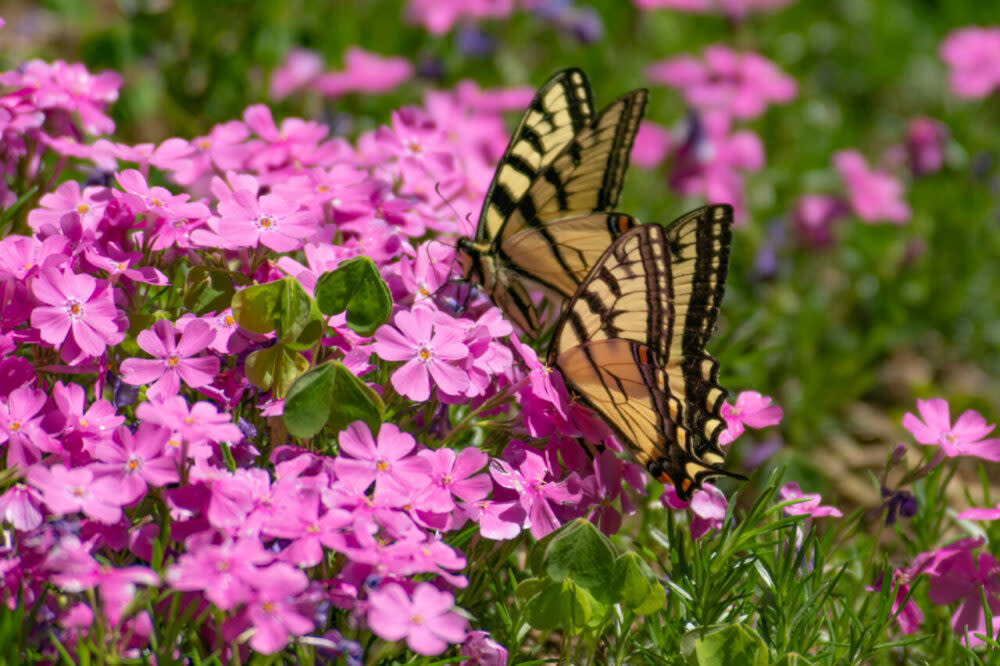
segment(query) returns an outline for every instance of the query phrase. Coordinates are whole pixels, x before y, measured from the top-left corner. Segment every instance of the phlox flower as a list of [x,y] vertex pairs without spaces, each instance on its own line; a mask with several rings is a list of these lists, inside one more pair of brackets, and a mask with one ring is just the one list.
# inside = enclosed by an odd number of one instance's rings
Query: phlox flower
[[788,482],[781,487],[779,494],[784,502],[802,500],[784,507],[785,513],[789,515],[808,515],[814,517],[824,517],[829,516],[842,517],[842,511],[832,506],[824,506],[820,504],[821,500],[820,494],[804,494],[797,482]]
[[190,142],[193,151],[184,164],[176,167],[173,176],[174,180],[181,185],[191,185],[207,174],[213,172],[213,167],[221,172],[242,168],[249,153],[249,148],[245,142],[250,134],[250,129],[239,119],[215,125],[208,135],[197,137]]
[[[895,591],[891,612],[894,620],[903,634],[909,635],[915,633],[923,622],[923,613],[912,597],[910,584],[912,581],[904,570],[894,570],[892,578],[892,585]],[[883,583],[881,574],[874,584],[866,589],[875,592],[881,591]]]
[[[932,567],[926,572],[931,576],[927,596],[934,604],[945,605],[958,601],[959,605],[951,619],[952,628],[971,647],[982,644],[982,640],[974,634],[995,636],[1000,628],[1000,572],[1000,563],[988,552],[979,553],[977,557],[971,552],[971,548],[952,548],[936,557]],[[993,617],[992,627],[987,627],[983,599],[984,595]],[[963,540],[962,544],[974,544],[975,540]]]
[[302,568],[318,565],[323,559],[323,546],[340,551],[345,551],[344,528],[353,524],[353,517],[345,510],[334,508],[320,512],[320,497],[318,492],[308,492],[298,495],[296,503],[279,506],[262,526],[262,533],[291,541],[281,554],[282,559]]
[[706,47],[703,60],[687,55],[682,55],[654,63],[647,68],[645,76],[654,82],[669,85],[681,90],[688,104],[699,109],[719,109],[741,119],[755,118],[763,113],[769,104],[787,102],[795,97],[797,90],[795,80],[783,74],[771,61],[753,52],[738,53],[723,44]]
[[800,238],[806,245],[820,249],[828,248],[833,242],[832,226],[845,217],[850,210],[847,202],[837,197],[819,194],[807,194],[800,197],[796,202],[792,212],[793,224]]
[[92,74],[80,63],[69,64],[61,60],[51,63],[38,60],[31,60],[20,67],[21,85],[31,86],[33,103],[40,109],[60,109],[79,115],[84,131],[92,135],[108,134],[114,131],[114,122],[102,112],[107,103],[116,101],[122,82],[121,75],[112,71],[106,71],[96,75]]
[[508,650],[491,638],[488,632],[480,631],[473,631],[468,633],[459,653],[466,659],[462,662],[468,666],[505,666],[508,662]]
[[[35,236],[10,235],[0,240],[0,281],[9,276],[20,282],[42,269],[49,266],[57,268],[66,263],[69,252],[66,239],[57,235],[48,236],[42,242]],[[23,298],[22,307],[29,307],[30,298]]]
[[247,126],[260,138],[251,142],[246,165],[255,171],[264,172],[294,162],[311,165],[319,142],[325,138],[329,131],[328,126],[317,122],[307,121],[297,118],[287,118],[282,121],[280,128],[275,124],[271,111],[266,105],[259,104],[248,107],[244,112],[243,119]]
[[1000,519],[1000,502],[994,508],[973,508],[962,511],[956,517],[962,520],[986,520],[990,521]]
[[593,474],[583,479],[581,487],[583,494],[582,505],[591,507],[587,517],[608,536],[618,533],[622,520],[621,514],[614,505],[614,499],[621,497],[623,508],[628,512],[635,511],[627,495],[622,492],[624,467],[625,463],[611,449],[605,449],[593,459]]
[[241,440],[243,436],[238,426],[232,422],[230,415],[219,412],[213,404],[205,401],[199,401],[189,406],[184,396],[174,395],[157,402],[145,402],[139,405],[135,414],[145,422],[158,425],[176,432],[188,443],[195,444],[206,441],[235,443]]
[[480,535],[484,538],[497,541],[514,539],[520,532],[525,518],[525,513],[521,505],[517,500],[505,501],[482,500],[477,502],[462,505],[462,507],[474,522],[480,526]]
[[89,468],[120,483],[121,492],[126,504],[138,499],[146,493],[149,484],[159,487],[179,481],[176,463],[166,450],[166,444],[170,434],[169,429],[149,423],[142,423],[134,434],[126,426],[116,429],[111,440],[105,440],[97,444],[94,451],[95,462]]
[[293,92],[310,84],[322,70],[324,63],[322,56],[314,51],[302,48],[293,48],[288,52],[283,63],[272,72],[270,84],[270,93],[272,98],[276,100],[283,99]]
[[399,263],[400,277],[404,286],[409,294],[418,302],[429,297],[448,281],[454,257],[454,250],[441,243],[432,241],[419,245],[416,249],[416,255],[414,259],[402,257]]
[[105,524],[113,524],[121,520],[122,512],[121,506],[132,501],[116,481],[110,477],[96,478],[93,470],[83,467],[68,469],[59,463],[49,468],[37,463],[29,468],[27,474],[27,481],[40,492],[46,505],[53,514],[67,515],[81,512],[88,517]]
[[37,529],[43,523],[43,515],[40,508],[42,496],[34,487],[17,481],[0,496],[0,522],[7,524],[19,531],[27,531]]
[[349,47],[344,54],[344,71],[330,72],[319,75],[315,83],[317,89],[327,97],[340,97],[351,92],[361,92],[370,94],[387,92],[395,88],[412,77],[415,69],[405,57],[387,57],[367,51],[359,47]]
[[315,625],[296,596],[306,590],[309,585],[309,577],[302,571],[283,562],[277,562],[260,570],[256,586],[256,593],[248,605],[247,614],[255,630],[249,642],[253,649],[264,654],[272,654],[285,647],[291,635],[300,636],[312,631]]
[[987,423],[979,413],[969,409],[960,415],[954,425],[951,424],[949,406],[945,399],[917,400],[919,417],[909,412],[904,415],[902,424],[919,443],[927,445],[940,445],[942,453],[948,457],[968,455],[992,461],[1000,461],[1000,439],[995,438],[985,439],[987,435],[994,429],[995,425]]
[[416,307],[412,311],[402,310],[397,312],[391,325],[384,325],[376,331],[373,349],[378,356],[389,361],[405,361],[404,365],[393,372],[391,382],[397,392],[415,401],[425,401],[431,396],[431,378],[440,391],[450,395],[459,395],[469,387],[468,373],[448,362],[464,359],[468,354],[468,348],[461,342],[463,335],[460,329],[435,324],[434,312],[426,307]]
[[42,426],[45,415],[42,410],[46,402],[45,392],[24,385],[10,393],[5,400],[0,400],[0,444],[6,443],[7,452],[6,461],[8,466],[19,465],[23,468],[39,461],[44,453],[56,453],[62,450],[61,442],[49,434]]
[[968,99],[982,98],[991,93],[1000,86],[1000,28],[971,26],[959,29],[950,33],[941,44],[940,55],[949,67],[949,82],[953,91],[960,97]]
[[485,499],[492,488],[492,482],[488,474],[480,473],[489,461],[487,454],[475,447],[468,447],[457,453],[451,448],[443,447],[439,449],[422,451],[418,454],[429,462],[431,481],[419,496],[416,503],[418,509],[436,513],[448,513],[454,511],[456,506],[455,498],[471,503]]
[[153,400],[162,400],[179,393],[181,380],[193,389],[210,384],[220,370],[220,360],[214,356],[195,356],[207,348],[214,336],[212,329],[202,320],[192,320],[181,333],[169,320],[157,320],[151,329],[142,330],[137,337],[139,347],[156,358],[153,359],[129,358],[121,363],[121,376],[123,381],[133,385],[154,384],[147,389],[147,397]]
[[31,326],[38,329],[41,339],[50,344],[62,347],[63,358],[72,362],[84,356],[100,356],[109,345],[118,345],[126,336],[119,326],[119,315],[114,303],[110,285],[85,274],[76,274],[68,267],[60,271],[51,266],[39,272],[31,283],[31,289],[39,303],[31,313]]
[[430,462],[424,458],[412,455],[417,442],[410,434],[402,432],[393,423],[383,423],[379,430],[377,443],[366,423],[356,420],[339,435],[340,453],[334,462],[334,469],[339,479],[349,478],[359,487],[367,487],[374,481],[376,494],[389,490],[406,494],[422,489],[430,482]]
[[44,194],[39,201],[39,207],[28,213],[28,224],[34,231],[39,232],[46,228],[59,229],[61,219],[67,215],[75,215],[79,217],[81,225],[88,229],[96,228],[102,217],[109,198],[106,188],[92,187],[85,187],[82,191],[78,182],[74,180],[67,180],[61,184],[52,192]]
[[641,168],[653,169],[664,162],[673,147],[673,138],[669,129],[652,121],[643,119],[641,123],[631,152],[631,163]]
[[905,148],[910,168],[914,176],[923,176],[935,173],[943,167],[945,158],[945,153],[950,133],[948,127],[942,123],[933,119],[921,116],[912,119],[908,124]]
[[422,25],[435,35],[442,35],[449,31],[455,23],[464,18],[477,20],[487,18],[503,18],[510,15],[514,8],[514,0],[458,0],[450,2],[440,2],[436,0],[409,0],[405,12],[408,20]]
[[721,409],[721,414],[727,425],[727,429],[723,432],[719,439],[720,445],[728,445],[743,433],[746,427],[757,429],[779,424],[784,415],[781,406],[771,404],[772,398],[753,391],[741,391],[734,404],[724,403]]
[[188,202],[190,196],[186,194],[175,195],[162,186],[149,186],[144,176],[136,169],[128,169],[115,174],[116,180],[125,192],[123,199],[133,213],[160,217],[172,220],[188,217],[205,218],[210,213],[204,204]]
[[728,506],[728,502],[723,492],[709,483],[702,488],[696,491],[688,502],[680,498],[672,486],[666,486],[660,498],[661,504],[667,508],[676,509],[691,509],[690,531],[693,539],[699,539],[714,529],[718,530],[722,527]]
[[442,654],[449,644],[462,642],[466,635],[467,621],[461,616],[453,612],[454,598],[452,594],[439,590],[429,583],[421,582],[415,587],[411,598],[403,587],[395,583],[387,583],[371,593],[368,614],[368,622],[373,632],[384,639],[393,641],[405,638],[410,649],[422,655]]
[[150,266],[133,266],[133,262],[142,260],[142,252],[126,252],[114,243],[107,243],[100,251],[91,246],[83,251],[88,263],[96,268],[107,272],[109,279],[112,283],[118,283],[121,277],[134,281],[148,284],[161,285],[169,284],[167,277],[157,268]]
[[508,447],[508,451],[513,446],[517,451],[518,461],[512,462],[495,459],[491,462],[490,474],[497,485],[515,492],[527,518],[524,527],[529,527],[533,537],[539,540],[559,527],[560,522],[555,513],[553,505],[577,504],[583,494],[575,488],[580,482],[575,472],[562,481],[553,481],[551,473],[542,455],[525,447],[523,443],[514,439]]
[[835,153],[832,162],[847,186],[849,199],[853,212],[862,220],[868,222],[884,221],[899,224],[906,222],[912,217],[910,207],[903,198],[903,187],[900,181],[887,172],[869,167],[861,153],[855,150],[843,150]]
[[190,538],[187,543],[187,552],[181,555],[176,563],[167,568],[165,580],[173,588],[179,590],[196,590],[204,592],[206,598],[222,610],[230,610],[253,598],[255,587],[263,582],[260,567],[273,561],[273,554],[265,550],[258,538],[227,540],[220,544],[212,544],[210,534]]

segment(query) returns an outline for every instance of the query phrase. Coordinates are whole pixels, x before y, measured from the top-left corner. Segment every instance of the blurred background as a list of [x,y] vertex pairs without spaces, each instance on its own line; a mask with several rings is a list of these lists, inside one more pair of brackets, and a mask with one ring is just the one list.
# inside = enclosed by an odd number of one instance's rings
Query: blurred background
[[[31,57],[84,63],[93,73],[112,68],[125,78],[119,101],[109,109],[117,124],[114,140],[135,143],[204,135],[217,123],[239,118],[249,104],[268,103],[278,119],[293,115],[328,122],[334,132],[350,137],[389,121],[392,109],[423,102],[425,92],[471,79],[484,88],[541,85],[554,71],[574,65],[588,72],[600,107],[636,86],[651,88],[647,118],[667,130],[675,151],[652,169],[633,167],[619,208],[646,220],[667,221],[704,201],[704,196],[681,196],[670,183],[682,149],[719,150],[699,137],[704,131],[680,90],[652,82],[646,70],[657,61],[687,53],[697,57],[711,44],[762,55],[798,84],[795,97],[733,127],[759,136],[765,156],[763,167],[740,174],[745,220],[736,233],[728,289],[717,334],[708,348],[722,361],[722,383],[732,391],[755,390],[773,397],[786,413],[781,428],[744,436],[735,455],[746,465],[786,463],[803,486],[867,506],[879,502],[878,485],[866,471],[878,469],[903,433],[899,420],[918,398],[946,397],[954,410],[978,409],[993,423],[1000,417],[1000,250],[997,98],[961,99],[950,88],[940,46],[950,32],[966,26],[1000,24],[1000,4],[970,0],[721,1],[640,2],[675,6],[648,10],[622,0],[553,0],[481,2],[501,16],[434,16],[434,1],[238,2],[56,0],[2,3],[0,66],[10,70]],[[802,196],[848,197],[851,193],[832,164],[834,152],[851,148],[898,178],[912,213],[902,224],[867,223],[847,212],[815,234],[803,229]],[[277,99],[271,77],[297,47],[318,53],[324,70],[341,70],[347,49],[356,46],[383,56],[401,56],[412,64],[414,76],[383,94],[350,93],[333,98],[305,88]],[[914,118],[933,120],[943,158],[939,169],[919,174],[906,159]],[[437,11],[447,14],[453,2],[437,2]]]

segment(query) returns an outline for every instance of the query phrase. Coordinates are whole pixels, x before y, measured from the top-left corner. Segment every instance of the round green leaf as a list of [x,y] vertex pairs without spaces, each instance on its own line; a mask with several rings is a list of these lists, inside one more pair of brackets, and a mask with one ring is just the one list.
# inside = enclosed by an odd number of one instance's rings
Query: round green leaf
[[619,591],[621,601],[630,609],[637,614],[643,615],[653,613],[663,609],[666,599],[666,592],[647,565],[636,552],[626,552],[616,560],[616,586]]
[[341,262],[335,270],[324,273],[318,280],[314,291],[320,310],[327,315],[338,314],[347,310],[347,324],[361,335],[370,336],[376,329],[387,321],[391,313],[392,303],[391,295],[375,264],[369,257],[360,256]]
[[589,521],[579,518],[565,525],[550,542],[545,554],[545,570],[548,576],[558,582],[569,576],[579,585],[593,594],[595,598],[605,603],[615,603],[618,599],[617,590],[613,589],[615,577],[615,554],[609,540]]
[[326,424],[330,413],[337,370],[333,364],[327,363],[309,370],[299,377],[289,390],[285,399],[283,416],[286,427],[291,434],[300,438],[310,438],[320,431]]
[[768,650],[762,638],[750,627],[740,624],[730,624],[696,628],[685,634],[681,641],[681,654],[691,666],[767,666],[770,662]]

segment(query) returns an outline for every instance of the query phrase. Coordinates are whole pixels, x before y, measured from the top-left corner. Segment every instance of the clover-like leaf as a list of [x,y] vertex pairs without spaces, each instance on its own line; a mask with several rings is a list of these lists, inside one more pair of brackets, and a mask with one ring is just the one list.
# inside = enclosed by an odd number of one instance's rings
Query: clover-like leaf
[[321,311],[329,316],[347,311],[347,325],[361,335],[370,336],[382,325],[388,321],[392,308],[391,294],[373,261],[364,255],[340,262],[336,269],[322,274],[317,281],[314,292]]

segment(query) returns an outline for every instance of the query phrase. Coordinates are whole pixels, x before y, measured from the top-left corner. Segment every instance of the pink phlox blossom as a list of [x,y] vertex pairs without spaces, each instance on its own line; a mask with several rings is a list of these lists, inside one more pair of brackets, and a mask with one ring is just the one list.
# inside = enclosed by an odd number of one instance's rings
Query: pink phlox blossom
[[179,481],[176,462],[165,448],[170,434],[170,429],[149,423],[141,423],[134,435],[128,427],[122,426],[115,430],[111,440],[103,440],[96,445],[94,452],[95,462],[89,467],[99,474],[117,480],[126,504],[138,499],[146,493],[149,485],[160,487]]
[[424,191],[416,194],[428,194],[433,192],[433,182],[442,180],[450,176],[456,167],[455,159],[446,135],[424,111],[413,107],[406,107],[393,112],[392,117],[392,127],[379,127],[375,134],[375,145],[379,157],[395,159],[399,166],[399,174],[405,181],[422,180],[427,179],[431,188],[424,186]]
[[374,536],[381,531],[392,540],[409,532],[414,526],[413,520],[404,509],[412,503],[412,493],[400,494],[391,489],[378,494],[369,495],[360,480],[350,477],[346,479],[339,479],[322,493],[323,504],[329,508],[336,508],[345,510],[352,516],[353,524],[351,532],[355,545],[348,544],[346,550],[352,559],[364,559],[366,550],[373,548],[380,542]]
[[41,510],[42,496],[34,487],[18,481],[8,488],[0,497],[0,522],[10,525],[16,530],[23,531],[33,530],[42,525],[44,516]]
[[276,125],[270,110],[267,106],[258,104],[247,107],[242,118],[246,124],[259,138],[250,142],[252,147],[247,158],[247,166],[256,171],[263,172],[290,164],[299,163],[311,165],[310,156],[314,154],[318,144],[328,135],[329,127],[323,124],[298,118],[287,118],[282,121],[280,128]]
[[821,505],[821,494],[804,494],[797,482],[788,482],[782,486],[779,492],[783,502],[796,502],[783,507],[786,515],[806,515],[814,517],[842,517],[842,511],[832,506]]
[[971,26],[952,31],[941,44],[940,55],[949,68],[949,82],[954,93],[962,98],[971,99],[981,98],[987,96],[1000,86],[1000,27],[985,27]]
[[731,116],[721,111],[706,111],[699,114],[690,114],[674,155],[669,181],[672,187],[685,196],[701,196],[709,201],[730,203],[734,208],[737,221],[745,221],[747,216],[743,199],[743,172],[754,172],[763,168],[765,161],[763,145],[759,137],[749,130],[741,130],[731,133]]
[[454,257],[454,249],[434,240],[417,246],[415,258],[402,257],[399,263],[400,277],[404,286],[409,294],[418,302],[432,296],[448,281],[451,273]]
[[368,623],[374,633],[382,638],[392,641],[406,639],[410,649],[422,655],[434,655],[443,653],[450,644],[462,642],[466,636],[467,624],[465,618],[453,612],[454,598],[452,594],[438,589],[429,583],[421,582],[416,585],[411,597],[402,586],[396,583],[386,583],[371,593],[368,614]]
[[906,153],[911,171],[916,176],[926,176],[937,172],[944,166],[945,154],[950,135],[948,127],[942,123],[933,119],[921,116],[911,119],[908,125],[905,147]]
[[242,168],[251,149],[245,142],[250,134],[250,130],[242,121],[234,120],[215,125],[208,135],[197,137],[189,143],[193,151],[188,157],[185,164],[175,166],[172,176],[178,184],[186,186],[194,185],[209,174]]
[[902,424],[919,443],[927,445],[940,445],[942,453],[948,457],[968,455],[992,461],[1000,461],[1000,439],[985,437],[995,428],[995,424],[988,424],[983,416],[974,410],[967,410],[960,415],[954,425],[951,424],[949,406],[944,399],[917,400],[919,417],[909,412],[903,416]]
[[505,18],[513,12],[515,4],[514,0],[464,0],[444,3],[433,0],[409,0],[404,13],[409,21],[425,26],[432,35],[444,35],[458,22],[463,19],[481,20],[487,18]]
[[528,370],[529,384],[522,392],[522,406],[525,402],[524,393],[529,391],[534,398],[545,403],[553,408],[563,419],[567,419],[569,415],[569,398],[561,374],[539,361],[536,351],[515,337],[510,337],[510,344],[521,357],[524,367]]
[[302,636],[313,630],[315,625],[309,610],[310,606],[302,603],[298,596],[309,587],[309,579],[304,572],[281,561],[260,569],[256,592],[248,604],[246,614],[254,629],[249,641],[250,647],[263,654],[272,654],[287,646],[290,636]]
[[800,197],[796,202],[792,213],[793,223],[800,239],[806,244],[815,248],[824,249],[830,247],[833,242],[832,226],[846,217],[850,210],[848,203],[841,198],[828,195],[816,194],[807,194]]
[[413,76],[414,68],[406,58],[395,56],[386,57],[365,50],[359,47],[349,47],[344,54],[344,71],[328,72],[320,75],[316,78],[315,87],[326,97],[339,97],[352,92],[360,92],[370,94],[384,93],[398,87]]
[[123,198],[126,205],[136,214],[140,214],[172,220],[185,217],[188,211],[184,208],[188,203],[190,195],[186,194],[175,195],[165,188],[160,186],[149,186],[144,176],[138,171],[134,169],[128,169],[115,174],[116,179],[125,193]]
[[157,268],[150,266],[143,266],[133,267],[133,262],[142,260],[142,252],[126,252],[113,243],[108,243],[101,252],[91,246],[84,251],[87,262],[97,269],[106,271],[110,280],[115,283],[122,276],[133,281],[156,285],[165,285],[169,283],[167,277]]
[[76,383],[64,384],[58,380],[53,387],[52,397],[60,415],[63,419],[63,436],[75,434],[80,437],[89,445],[108,438],[125,420],[124,416],[119,415],[111,403],[103,399],[94,400],[87,408],[84,388]]
[[[481,473],[489,460],[488,455],[475,447],[468,447],[456,453],[452,448],[443,447],[439,449],[420,451],[419,456],[429,461],[431,480],[418,497],[415,504],[418,509],[433,513],[447,513],[458,512],[455,498],[470,503],[485,499],[493,488],[489,474]],[[449,529],[454,529],[459,526],[453,523]]]
[[42,391],[26,385],[12,391],[5,400],[0,400],[0,444],[6,443],[6,465],[9,467],[17,465],[23,469],[39,461],[45,453],[58,453],[62,451],[62,443],[43,428],[43,424],[46,414],[42,411],[47,401],[47,395]]
[[[366,174],[351,164],[336,164],[328,168],[313,168],[302,173],[283,177],[280,181],[273,184],[270,192],[289,201],[296,201],[310,210],[316,219],[326,218],[328,222],[349,220],[371,212],[371,196],[377,185],[367,178]],[[332,220],[327,209],[332,209]],[[324,245],[328,244],[330,240],[324,239]]]
[[235,443],[241,440],[243,436],[237,425],[233,423],[230,415],[218,411],[214,404],[202,400],[190,405],[183,396],[175,395],[158,402],[145,402],[139,405],[136,411],[136,416],[146,422],[176,431],[183,439],[190,443],[197,443],[206,441]]
[[392,324],[383,326],[375,332],[374,352],[387,361],[405,361],[404,365],[391,374],[391,384],[397,392],[415,401],[426,401],[431,395],[431,378],[439,391],[451,395],[459,395],[469,387],[469,377],[465,371],[450,362],[465,359],[469,350],[461,341],[464,333],[456,327],[436,325],[434,311],[422,306],[409,310],[400,310],[395,314]]
[[723,13],[732,19],[741,20],[749,13],[755,11],[773,11],[783,8],[796,0],[632,0],[639,9],[648,10],[667,8],[694,13]]
[[217,543],[210,532],[187,539],[187,552],[180,555],[176,563],[169,566],[165,574],[165,581],[175,590],[203,591],[207,599],[222,610],[230,610],[252,599],[256,586],[265,582],[261,574],[261,567],[274,561],[274,555],[265,550],[257,537],[234,540],[227,539]]
[[624,463],[612,450],[604,449],[592,460],[593,474],[583,479],[582,488],[583,496],[581,504],[589,508],[587,518],[601,529],[603,533],[609,536],[618,532],[622,522],[622,514],[615,506],[615,500],[620,498],[623,512],[632,513],[635,509],[627,495],[622,490]]
[[769,105],[786,103],[795,97],[797,90],[795,80],[785,75],[770,61],[758,54],[751,52],[740,53],[721,44],[706,47],[703,61],[686,54],[654,63],[647,68],[646,77],[655,82],[675,87],[682,91],[687,102],[697,109],[719,109],[741,119],[755,118],[763,113]]
[[911,214],[911,209],[903,197],[903,186],[901,182],[886,171],[870,168],[861,153],[855,150],[844,150],[834,153],[833,164],[846,185],[852,210],[864,222],[878,222],[882,221],[899,224],[909,221]]
[[513,446],[515,450],[513,461],[494,459],[491,463],[490,472],[495,483],[516,493],[527,518],[524,527],[528,527],[535,539],[540,539],[559,527],[560,523],[553,509],[553,505],[559,506],[579,502],[583,492],[575,488],[579,485],[578,475],[574,473],[559,482],[552,479],[553,474],[546,464],[542,455],[525,447],[523,442],[514,439],[508,447],[509,452]]
[[317,52],[303,48],[293,48],[286,55],[284,62],[273,71],[270,80],[270,94],[272,99],[279,100],[283,99],[293,92],[310,85],[322,71],[324,64],[322,56]]
[[95,229],[101,220],[109,199],[106,188],[93,186],[85,187],[82,191],[79,184],[76,180],[66,180],[53,191],[45,194],[39,199],[39,207],[28,213],[28,224],[34,231],[39,232],[46,228],[59,229],[61,219],[68,215],[77,215],[83,228]]
[[649,120],[643,120],[640,125],[631,154],[631,163],[642,168],[652,169],[657,167],[665,161],[673,146],[673,138],[668,128]]
[[164,319],[156,321],[152,328],[141,331],[137,337],[139,347],[154,359],[130,358],[122,362],[121,369],[122,381],[134,385],[153,384],[147,389],[146,396],[152,400],[161,400],[177,394],[182,380],[191,389],[209,385],[220,370],[220,360],[214,356],[198,356],[211,342],[215,332],[202,320],[191,321],[181,334],[170,321]]
[[367,424],[357,420],[339,435],[340,453],[334,462],[334,469],[339,479],[349,479],[358,487],[367,487],[374,482],[376,496],[387,491],[403,494],[412,494],[421,491],[431,482],[431,466],[428,459],[415,455],[416,440],[409,434],[401,431],[393,423],[383,423],[375,440]]
[[122,77],[114,71],[106,71],[96,75],[91,74],[82,63],[69,64],[61,60],[50,63],[39,60],[30,60],[19,68],[20,80],[18,84],[32,88],[32,101],[38,108],[46,110],[59,109],[71,114],[77,113],[86,132],[93,135],[109,134],[114,131],[115,124],[103,111],[106,105],[117,100],[118,91],[122,84]]
[[53,514],[68,515],[80,512],[97,521],[107,524],[117,523],[123,515],[121,507],[131,501],[128,495],[112,477],[95,478],[94,471],[86,467],[68,469],[59,463],[49,468],[41,464],[31,465],[27,472],[27,481],[40,492],[47,507]]
[[[945,605],[959,601],[958,606],[951,619],[952,628],[970,648],[982,644],[983,640],[976,635],[996,636],[1000,626],[1000,571],[1000,563],[988,552],[979,553],[977,558],[969,549],[953,550],[945,556],[937,558],[929,579],[928,598],[936,604]],[[994,621],[991,627],[987,627],[985,609],[982,605],[984,595]]]
[[60,271],[52,267],[47,267],[39,272],[31,283],[31,289],[39,303],[31,313],[31,325],[38,330],[42,340],[50,344],[61,347],[61,356],[69,363],[74,364],[86,356],[101,356],[108,345],[116,345],[124,339],[126,333],[121,329],[118,310],[115,306],[111,287],[107,282],[98,280],[86,274],[76,274],[68,267]]
[[[892,586],[895,592],[891,610],[893,618],[903,634],[909,635],[915,633],[923,622],[923,613],[911,595],[910,579],[904,570],[894,570],[892,578]],[[869,591],[877,592],[881,590],[884,583],[881,574],[873,585],[865,588]]]
[[685,501],[680,498],[672,486],[666,486],[659,500],[664,507],[677,510],[691,509],[690,531],[693,539],[699,539],[714,529],[721,529],[729,503],[722,491],[710,484],[705,484],[702,488],[696,490],[689,501]]
[[958,513],[956,517],[962,520],[985,520],[990,521],[1000,519],[1000,502],[994,508],[971,508]]
[[466,666],[506,666],[508,662],[508,652],[506,648],[492,639],[487,631],[471,631],[467,635],[459,653],[466,659],[462,662]]
[[69,252],[66,239],[55,235],[48,236],[42,241],[36,236],[9,235],[0,240],[0,280],[13,278],[18,282],[22,283],[43,268],[50,267],[58,268],[67,262]]
[[783,417],[783,411],[781,407],[772,403],[772,398],[761,394],[755,391],[741,391],[733,405],[727,402],[721,407],[721,414],[727,425],[727,429],[723,432],[719,439],[719,443],[724,446],[729,444],[741,435],[747,427],[758,429],[779,424]]
[[479,525],[480,535],[484,538],[497,541],[514,539],[521,531],[526,515],[519,501],[514,499],[507,501],[482,500],[477,502],[462,505],[463,510],[468,514],[471,520]]
[[299,493],[297,503],[278,510],[262,527],[263,533],[292,541],[281,553],[282,559],[300,567],[316,566],[323,560],[323,547],[342,552],[346,551],[345,529],[353,525],[354,520],[350,513],[342,509],[336,508],[320,510],[320,495],[316,492]]

